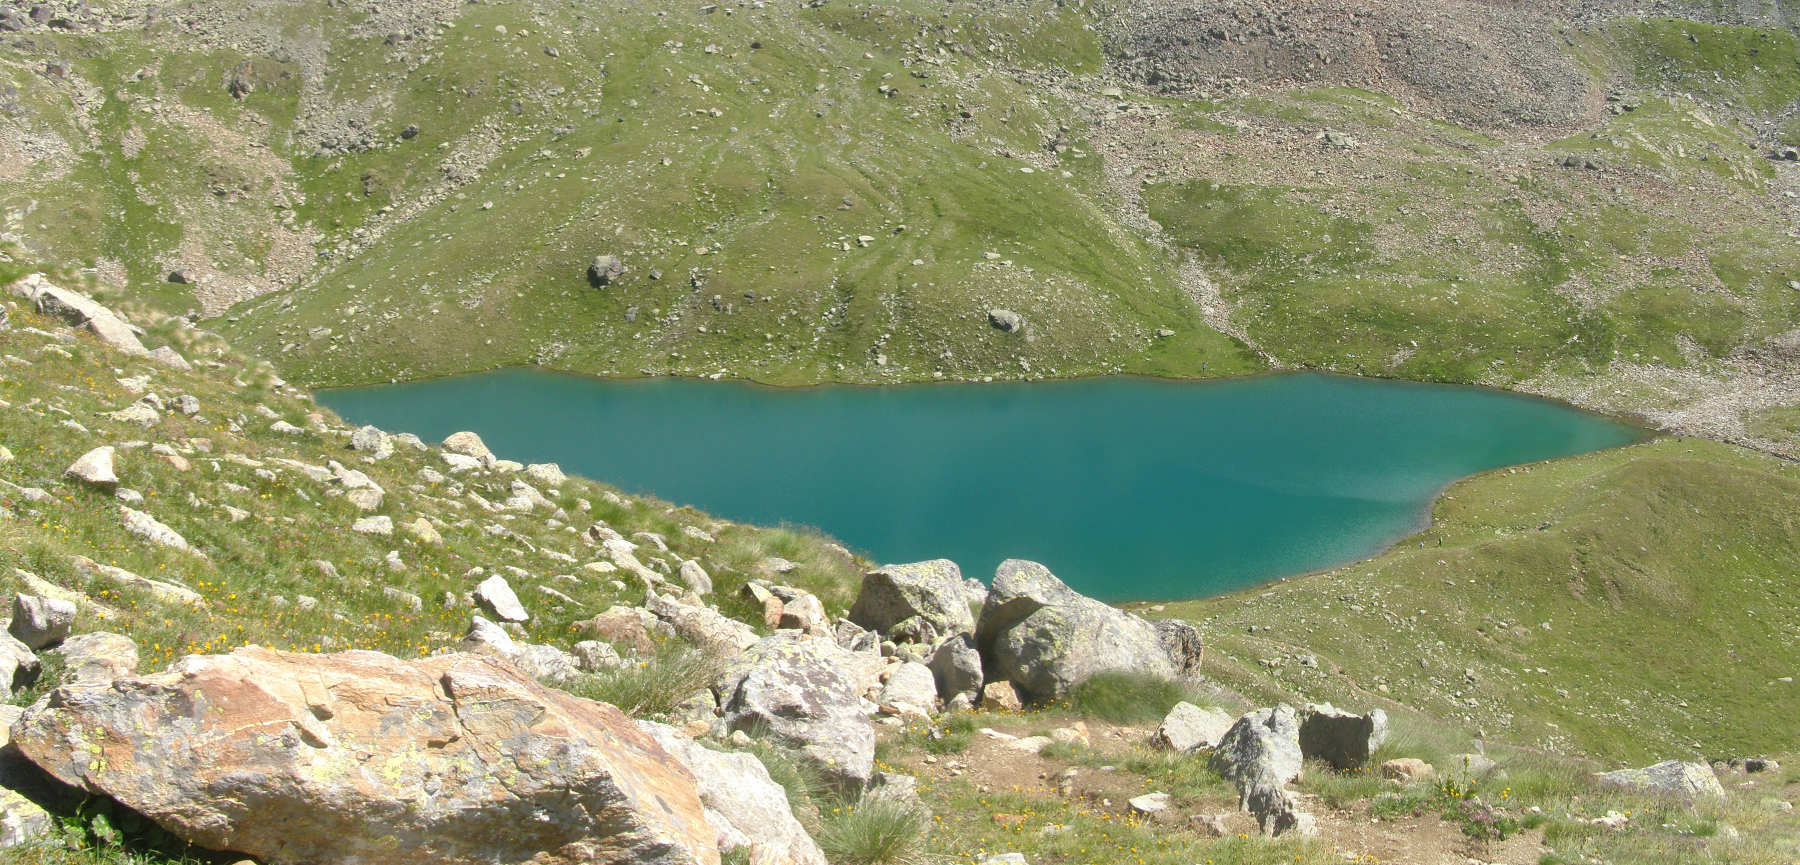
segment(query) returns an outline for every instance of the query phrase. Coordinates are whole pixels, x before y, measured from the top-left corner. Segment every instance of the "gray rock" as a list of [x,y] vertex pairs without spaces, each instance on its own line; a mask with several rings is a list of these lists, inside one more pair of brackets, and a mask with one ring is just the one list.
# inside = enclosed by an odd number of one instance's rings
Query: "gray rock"
[[758,635],[749,626],[725,616],[714,609],[703,605],[688,605],[649,590],[646,595],[644,608],[685,640],[723,657],[735,657],[757,643]]
[[1041,564],[1015,559],[1000,564],[977,630],[977,644],[986,664],[987,679],[1007,679],[1020,687],[1031,701],[1048,701],[1065,695],[1074,687],[1099,672],[1127,672],[1175,679],[1188,672],[1189,658],[1171,658],[1160,628],[1145,620],[1072,591]]
[[695,592],[702,595],[709,594],[713,591],[713,585],[710,577],[705,570],[696,560],[684,560],[678,570],[678,575],[683,584]]
[[1235,719],[1217,708],[1203,708],[1184,701],[1176,704],[1165,717],[1152,736],[1152,742],[1156,747],[1183,752],[1216,746],[1233,725]]
[[787,597],[782,599],[782,611],[777,623],[780,628],[801,630],[809,634],[821,636],[833,636],[833,630],[828,616],[821,601],[813,594],[793,589]]
[[794,815],[785,790],[771,778],[765,767],[753,754],[720,752],[702,746],[672,727],[648,721],[638,721],[638,727],[653,737],[664,750],[684,765],[695,778],[706,815],[717,835],[718,848],[722,853],[747,848],[750,865],[827,865],[826,857]]
[[793,749],[839,787],[855,795],[869,782],[873,767],[875,738],[872,724],[862,708],[861,691],[853,660],[830,640],[783,632],[764,638],[748,649],[714,681],[727,728],[767,736]]
[[923,562],[884,566],[864,575],[859,594],[849,613],[849,619],[858,625],[877,632],[896,642],[913,642],[933,645],[954,634],[973,632],[976,624],[967,604],[960,571],[954,562],[944,559]]
[[530,620],[530,616],[504,577],[496,574],[480,582],[474,591],[474,596],[477,602],[502,621],[513,622],[525,622]]
[[119,509],[124,526],[127,531],[153,544],[181,550],[190,550],[188,542],[177,532],[146,513],[121,505]]
[[558,487],[567,481],[567,476],[557,463],[539,463],[526,466],[523,473],[530,480],[549,488]]
[[41,673],[41,663],[29,647],[7,633],[0,635],[0,682],[5,682],[12,691],[29,685],[37,679]]
[[8,288],[13,294],[33,303],[39,312],[59,318],[73,327],[91,332],[103,345],[132,356],[146,357],[150,354],[139,341],[136,330],[109,309],[81,293],[62,289],[52,284],[41,274],[31,274],[12,283]]
[[927,718],[937,710],[938,692],[932,670],[924,664],[909,660],[894,667],[880,697],[880,704],[898,709],[901,714]]
[[61,643],[70,635],[77,613],[77,606],[69,601],[47,598],[22,593],[15,595],[8,633],[32,650],[41,650]]
[[150,360],[163,366],[180,371],[192,371],[192,367],[182,355],[170,346],[161,346],[148,352],[148,356]]
[[609,285],[623,275],[625,268],[619,256],[608,254],[595,256],[586,273],[591,284],[597,287]]
[[516,641],[500,626],[480,616],[474,616],[461,645],[463,651],[487,655],[508,661],[535,679],[550,684],[559,684],[575,679],[580,673],[579,663],[576,657],[553,647]]
[[1008,333],[1018,333],[1023,331],[1026,326],[1025,319],[1019,313],[1003,308],[995,308],[988,311],[988,318],[991,325],[995,328]]
[[1158,619],[1153,622],[1163,649],[1175,669],[1177,678],[1192,678],[1200,675],[1204,656],[1204,646],[1200,630],[1189,622],[1173,619]]
[[1673,760],[1638,769],[1626,769],[1596,774],[1597,779],[1603,783],[1648,792],[1688,799],[1703,798],[1724,798],[1724,791],[1712,767],[1706,763]]
[[491,465],[495,462],[495,456],[487,447],[478,434],[470,431],[459,431],[448,436],[443,442],[443,447],[447,452],[481,461],[482,464]]
[[583,640],[575,643],[572,647],[572,653],[580,670],[591,673],[622,667],[626,663],[610,644],[596,640]]
[[1293,709],[1285,704],[1274,708],[1257,710],[1242,716],[1224,736],[1212,753],[1211,763],[1223,778],[1234,783],[1240,794],[1240,808],[1256,817],[1265,835],[1276,836],[1295,830],[1303,823],[1284,785],[1300,776],[1303,768],[1298,719]]
[[1364,765],[1386,739],[1388,732],[1386,713],[1380,709],[1374,709],[1362,716],[1337,709],[1329,704],[1307,705],[1301,717],[1299,736],[1303,758],[1323,761],[1339,771],[1347,771]]
[[116,489],[120,481],[115,472],[115,449],[109,445],[90,450],[65,469],[63,476],[68,479],[107,491]]
[[930,660],[930,667],[935,679],[939,695],[947,701],[961,695],[967,695],[972,702],[979,700],[983,683],[982,664],[973,633],[954,635],[940,643]]
[[71,563],[78,572],[100,578],[119,586],[143,589],[162,602],[205,607],[203,596],[185,587],[168,582],[150,579],[114,566],[103,565],[81,556],[72,556]]
[[384,515],[360,518],[352,523],[351,529],[354,533],[382,536],[392,536],[394,527],[391,517]]
[[349,444],[349,448],[363,453],[377,460],[384,459],[392,455],[394,449],[392,436],[374,426],[365,425],[359,428],[352,434]]
[[107,682],[137,673],[139,662],[137,646],[128,636],[107,632],[92,632],[71,636],[49,652],[62,657],[64,668],[63,681],[67,683],[90,682]]

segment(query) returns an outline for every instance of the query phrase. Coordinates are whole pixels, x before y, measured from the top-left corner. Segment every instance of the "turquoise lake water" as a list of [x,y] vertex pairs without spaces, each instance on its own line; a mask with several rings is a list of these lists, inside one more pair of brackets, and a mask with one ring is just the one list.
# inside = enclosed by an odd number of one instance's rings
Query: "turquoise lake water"
[[1037,559],[1081,592],[1112,601],[1201,597],[1365,557],[1424,525],[1434,493],[1455,479],[1492,468],[1624,445],[1642,436],[1637,429],[1549,402],[1487,390],[1299,374],[1196,383],[1117,378],[1048,383],[779,389],[736,383],[662,379],[617,381],[521,369],[458,378],[324,392],[318,398],[347,419],[436,441],[459,429],[473,429],[502,457],[523,462],[557,461],[566,470],[743,522],[814,525],[884,563],[950,557],[969,575],[987,579],[1004,557]]

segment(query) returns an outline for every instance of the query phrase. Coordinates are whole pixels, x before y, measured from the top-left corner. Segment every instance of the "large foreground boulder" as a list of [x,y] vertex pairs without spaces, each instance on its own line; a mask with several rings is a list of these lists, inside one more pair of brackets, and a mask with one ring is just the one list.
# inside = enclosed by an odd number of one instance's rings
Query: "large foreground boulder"
[[536,684],[510,665],[480,655],[450,654],[408,662],[366,650],[315,656],[244,647],[224,656],[188,656],[158,675],[60,687],[13,726],[13,743],[33,762],[61,781],[117,800],[197,846],[249,854],[266,863],[387,863],[400,859],[446,865],[625,863],[716,865],[720,858],[692,774],[617,709]]
[[1045,701],[1060,697],[1091,676],[1104,672],[1128,672],[1174,679],[1192,673],[1198,666],[1199,636],[1191,627],[1177,622],[1165,628],[1075,592],[1039,563],[1014,559],[1000,564],[977,628],[977,640],[989,680],[1010,679],[1032,700]]
[[1222,738],[1212,753],[1212,764],[1222,777],[1234,783],[1240,793],[1240,808],[1254,816],[1266,835],[1277,836],[1293,831],[1306,832],[1311,820],[1297,810],[1285,787],[1288,782],[1298,779],[1303,769],[1298,717],[1290,706],[1280,705],[1273,708],[1256,710],[1241,717]]
[[960,570],[952,560],[940,559],[924,562],[883,566],[865,575],[858,596],[849,613],[850,620],[860,626],[877,632],[897,642],[908,642],[934,646],[949,636],[975,631],[975,619],[970,610]]
[[855,659],[829,639],[809,638],[789,630],[765,637],[747,650],[716,679],[714,688],[728,728],[766,736],[794,749],[833,782],[853,794],[864,788],[873,770],[875,738],[872,725],[864,709]]
[[683,762],[696,779],[706,814],[716,833],[721,852],[747,848],[749,865],[827,865],[825,856],[794,815],[784,789],[774,781],[760,760],[752,754],[719,752],[702,746],[672,727],[649,721],[638,721],[639,727],[652,736],[667,752]]
[[1638,769],[1625,769],[1598,774],[1597,778],[1604,783],[1636,790],[1688,799],[1704,798],[1723,798],[1725,794],[1715,772],[1709,764],[1702,762],[1685,762],[1673,760]]

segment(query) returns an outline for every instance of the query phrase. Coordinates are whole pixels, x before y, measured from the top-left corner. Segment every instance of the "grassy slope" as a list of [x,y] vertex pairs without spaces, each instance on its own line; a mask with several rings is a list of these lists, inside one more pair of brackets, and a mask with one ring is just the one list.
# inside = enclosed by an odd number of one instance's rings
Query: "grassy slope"
[[[1791,647],[1800,631],[1800,613],[1789,600],[1800,585],[1800,466],[1700,439],[1657,442],[1480,476],[1452,486],[1439,503],[1432,527],[1371,561],[1215,600],[1171,605],[1168,612],[1202,621],[1209,635],[1213,673],[1248,690],[1353,702],[1391,699],[1438,717],[1457,718],[1497,739],[1633,762],[1692,755],[1715,759],[1800,746],[1800,728],[1781,720],[1800,712],[1800,670]],[[1296,660],[1305,653],[1317,654],[1317,670]]]
[[[287,168],[253,184],[289,188],[287,206],[260,200],[216,205],[235,217],[318,232],[329,252],[311,289],[248,307],[233,337],[313,384],[360,382],[532,363],[616,374],[721,371],[776,382],[984,375],[1083,375],[1117,370],[1190,375],[1253,372],[1261,363],[1203,324],[1151,243],[1116,224],[1099,201],[1097,155],[1049,151],[1052,140],[1079,141],[1057,94],[992,71],[987,55],[1049,70],[1094,70],[1100,51],[1085,14],[1036,2],[1019,18],[910,3],[672,15],[655,3],[560,8],[509,2],[466,7],[435,41],[389,45],[352,10],[259,6],[263,27],[325,44],[332,62],[320,87],[339,101],[377,103],[374,150],[317,156],[304,137],[300,64],[260,57],[258,87],[238,102],[222,90],[238,55],[171,51],[159,32],[47,38],[105,98],[94,117],[79,169],[51,184],[0,185],[0,200],[35,203],[40,235],[65,261],[125,260],[135,290],[177,293],[159,280],[184,238],[184,222],[144,202],[194,197],[217,167],[166,158],[185,145],[143,107],[158,96],[217,119],[222,137],[267,146]],[[70,113],[74,90],[15,69],[45,123]],[[583,277],[587,262],[602,251],[622,255],[631,270],[619,285],[596,291]],[[1031,321],[1030,339],[995,332],[984,314],[994,305],[1018,309]],[[150,147],[129,160],[116,147],[132,120],[153,131]],[[468,184],[437,197],[447,159]],[[161,72],[138,81],[130,72],[148,63]],[[422,129],[410,142],[398,137],[408,123]],[[88,202],[98,188],[114,201]]]
[[[168,30],[39,35],[4,70],[17,93],[12,123],[68,142],[80,154],[69,173],[0,180],[0,201],[21,215],[16,228],[52,258],[122,267],[133,294],[178,304],[189,290],[161,280],[167,267],[198,260],[237,276],[300,269],[310,285],[239,307],[229,335],[309,384],[346,384],[531,363],[614,375],[723,373],[782,383],[1141,372],[1185,376],[1249,373],[1262,363],[1205,325],[1176,280],[1175,256],[1122,221],[1104,161],[1175,149],[1187,164],[1146,178],[1146,204],[1181,250],[1206,262],[1250,337],[1289,364],[1412,378],[1517,385],[1548,377],[1605,377],[1621,361],[1715,374],[1737,350],[1800,324],[1800,251],[1786,236],[1779,179],[1762,149],[1800,88],[1794,38],[1780,31],[1668,20],[1628,21],[1570,34],[1568,49],[1639,108],[1560,142],[1506,141],[1414,113],[1385,95],[1345,88],[1306,88],[1203,102],[1149,101],[1171,115],[1121,152],[1092,121],[1105,76],[1092,12],[1027,1],[986,9],[897,0],[703,14],[632,3],[566,9],[522,2],[473,5],[394,44],[355,6],[251,5],[243,29],[280,35],[250,55],[192,44]],[[308,93],[367,110],[374,148],[341,155],[315,152]],[[616,287],[592,289],[581,272],[599,252],[621,253],[631,270]],[[984,320],[990,306],[1018,308],[1032,323],[1029,339],[997,333]],[[1324,127],[1350,133],[1361,145],[1342,153],[1310,140]],[[37,57],[68,57],[70,79],[43,75]],[[1600,173],[1555,166],[1568,155],[1600,158]],[[235,70],[255,86],[241,101],[224,91]],[[316,240],[326,255],[301,267],[292,252]],[[327,51],[318,69],[301,61],[310,46]]]

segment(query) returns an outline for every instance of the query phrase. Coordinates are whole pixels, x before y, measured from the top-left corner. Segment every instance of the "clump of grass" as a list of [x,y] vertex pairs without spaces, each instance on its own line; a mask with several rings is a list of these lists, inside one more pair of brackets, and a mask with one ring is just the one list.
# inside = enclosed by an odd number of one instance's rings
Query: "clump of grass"
[[923,810],[912,804],[890,797],[863,797],[855,804],[836,807],[821,815],[821,824],[814,838],[830,860],[838,865],[918,865],[925,861],[925,840],[929,827],[929,818]]
[[1133,673],[1109,672],[1094,676],[1077,686],[1062,705],[1052,705],[1076,715],[1121,724],[1144,723],[1161,720],[1176,703],[1195,698],[1189,689],[1179,683],[1159,677]]
[[918,749],[933,754],[959,753],[967,750],[972,742],[973,735],[978,726],[977,718],[968,713],[948,713],[930,723],[911,725],[904,731],[903,738],[908,749]]
[[614,705],[632,717],[660,717],[669,715],[695,694],[709,687],[720,670],[721,662],[715,655],[673,641],[659,645],[653,654],[616,669],[592,675],[569,685],[568,690],[580,696]]

